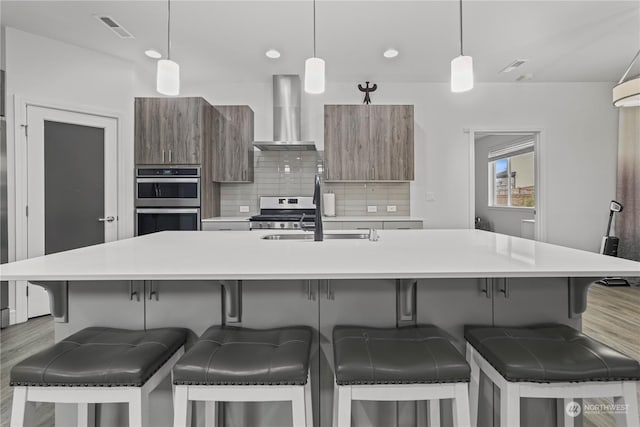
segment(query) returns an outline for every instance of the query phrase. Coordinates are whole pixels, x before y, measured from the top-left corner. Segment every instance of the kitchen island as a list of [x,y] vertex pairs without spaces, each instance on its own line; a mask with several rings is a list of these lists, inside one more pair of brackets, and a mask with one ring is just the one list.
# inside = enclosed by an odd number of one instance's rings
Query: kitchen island
[[[56,323],[56,341],[89,325],[135,328],[183,326],[194,331],[191,341],[209,326],[222,323],[261,328],[298,324],[310,325],[317,331],[312,358],[312,379],[316,425],[330,426],[332,401],[332,360],[331,331],[336,324],[383,326],[435,324],[449,332],[459,350],[464,349],[463,330],[464,324],[505,325],[557,322],[580,328],[580,315],[585,309],[587,287],[600,276],[640,276],[640,263],[478,230],[381,230],[378,241],[333,239],[315,243],[311,240],[266,240],[261,238],[274,232],[163,232],[2,265],[2,280],[29,280],[50,289]],[[353,407],[354,425],[408,426],[425,417],[425,404],[360,402]],[[291,422],[287,404],[225,404],[225,425],[282,426]],[[555,402],[529,401],[523,404],[524,425],[552,425],[555,421]],[[151,402],[152,426],[170,425],[169,382],[155,392]],[[481,382],[480,426],[494,425],[492,388],[485,380]],[[101,425],[121,425],[122,413],[115,408],[100,410]],[[57,425],[67,425],[74,415],[61,406],[57,408]],[[444,418],[451,410],[443,404]]]

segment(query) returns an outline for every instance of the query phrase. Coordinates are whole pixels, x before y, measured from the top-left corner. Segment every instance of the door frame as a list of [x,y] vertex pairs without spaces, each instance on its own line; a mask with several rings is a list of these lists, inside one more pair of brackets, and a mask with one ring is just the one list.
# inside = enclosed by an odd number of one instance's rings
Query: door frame
[[475,139],[477,134],[515,135],[522,134],[532,134],[536,135],[534,142],[535,164],[536,208],[535,209],[535,240],[543,242],[547,242],[546,213],[546,176],[544,172],[545,169],[541,166],[547,164],[546,160],[545,139],[545,131],[544,127],[526,126],[515,128],[496,128],[492,127],[484,128],[476,128],[468,130],[469,151],[469,198],[468,227],[472,230],[475,226]]
[[[14,94],[13,135],[11,155],[8,144],[8,199],[12,200],[10,192],[13,192],[15,202],[13,208],[9,210],[9,224],[15,224],[13,236],[9,232],[9,258],[10,262],[28,258],[28,226],[25,208],[28,200],[28,162],[27,137],[24,126],[27,122],[27,107],[31,106],[101,117],[115,120],[116,124],[115,140],[116,162],[114,166],[116,173],[117,209],[117,216],[122,218],[122,210],[126,205],[122,189],[123,166],[124,162],[121,144],[123,140],[123,132],[124,114],[120,112],[110,111],[94,106],[61,104],[56,101],[43,99],[34,99]],[[10,324],[21,323],[28,320],[27,281],[9,281],[9,302],[15,301],[10,314]],[[122,228],[118,220],[117,229],[117,236],[121,238]]]

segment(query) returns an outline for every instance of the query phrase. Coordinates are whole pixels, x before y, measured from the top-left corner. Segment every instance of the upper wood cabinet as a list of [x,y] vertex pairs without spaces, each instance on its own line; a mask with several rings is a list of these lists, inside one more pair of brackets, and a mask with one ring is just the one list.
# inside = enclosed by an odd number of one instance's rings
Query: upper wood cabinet
[[254,114],[251,107],[240,105],[238,106],[215,106],[211,111],[214,130],[213,137],[213,157],[212,162],[213,172],[213,182],[253,182],[254,176],[254,150],[253,146],[254,136]]
[[350,180],[367,181],[406,181],[414,179],[414,114],[412,105],[325,105],[325,132],[324,139],[325,161],[325,180],[346,181]]
[[212,107],[203,98],[195,97],[187,98],[135,98],[135,158],[136,164],[168,164],[185,165],[202,163],[202,150],[204,142],[210,138],[211,126],[205,123],[205,110]]

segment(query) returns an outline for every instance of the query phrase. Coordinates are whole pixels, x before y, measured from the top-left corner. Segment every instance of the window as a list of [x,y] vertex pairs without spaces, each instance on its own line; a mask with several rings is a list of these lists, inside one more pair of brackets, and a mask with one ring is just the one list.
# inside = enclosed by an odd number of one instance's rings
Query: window
[[491,151],[488,156],[489,168],[489,195],[488,206],[497,207],[531,208],[535,207],[535,164],[534,141],[530,140]]

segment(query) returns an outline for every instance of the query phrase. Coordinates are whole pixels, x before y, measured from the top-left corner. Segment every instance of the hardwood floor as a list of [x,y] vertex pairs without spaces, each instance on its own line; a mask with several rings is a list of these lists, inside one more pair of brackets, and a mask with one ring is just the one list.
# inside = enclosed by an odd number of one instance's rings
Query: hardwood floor
[[[37,352],[53,344],[54,340],[54,323],[50,315],[32,319],[25,323],[11,326],[0,330],[0,427],[8,427],[10,422],[12,395],[11,387],[9,385],[9,374],[11,369],[15,364],[28,356]],[[54,425],[53,404],[47,403],[37,403],[34,418],[35,422],[33,427],[50,427]]]
[[[587,311],[583,315],[583,332],[591,337],[600,341],[635,359],[640,361],[640,287],[605,287],[597,285],[592,285],[589,290]],[[615,422],[612,414],[585,414],[584,427],[615,427]],[[585,401],[585,403],[612,403],[610,399],[596,399]],[[640,392],[637,397],[640,401]]]
[[[588,307],[583,316],[583,331],[590,336],[640,361],[640,288],[609,288],[593,285],[590,289],[588,297]],[[53,343],[53,320],[48,316],[32,319],[26,323],[9,327],[0,331],[0,427],[9,427],[12,396],[9,384],[9,373],[12,366],[19,361]],[[53,405],[44,403],[36,406],[37,427],[53,427]],[[585,416],[584,427],[614,427],[615,423],[611,414],[591,414]],[[595,400],[584,403],[607,403],[607,400]]]

